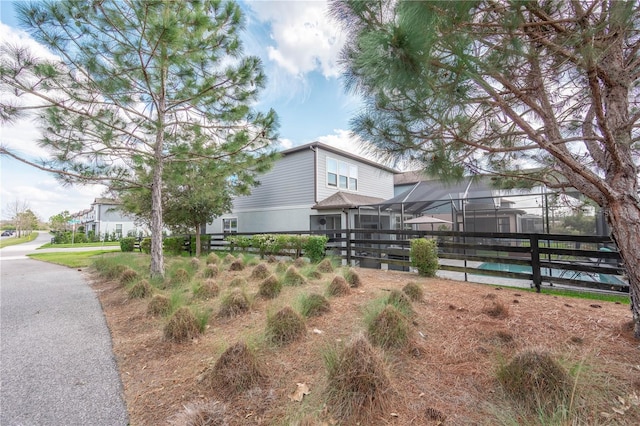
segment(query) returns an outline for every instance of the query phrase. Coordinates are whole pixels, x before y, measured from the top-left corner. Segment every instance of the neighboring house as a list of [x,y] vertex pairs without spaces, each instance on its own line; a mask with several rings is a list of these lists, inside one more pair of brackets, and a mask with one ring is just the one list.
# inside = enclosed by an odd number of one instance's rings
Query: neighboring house
[[217,218],[206,226],[206,233],[263,232],[283,232],[329,230],[360,226],[374,221],[378,224],[377,211],[365,206],[379,203],[394,196],[393,182],[395,170],[355,155],[318,142],[315,142],[283,151],[271,170],[260,177],[260,185],[253,189],[250,195],[234,199],[232,212]]
[[92,231],[96,235],[103,238],[106,233],[110,236],[114,235],[118,238],[125,237],[131,234],[137,236],[142,230],[136,225],[134,217],[126,214],[121,209],[121,203],[117,200],[106,198],[96,198],[89,209],[73,214],[72,218],[78,221],[80,226],[84,226],[85,233]]

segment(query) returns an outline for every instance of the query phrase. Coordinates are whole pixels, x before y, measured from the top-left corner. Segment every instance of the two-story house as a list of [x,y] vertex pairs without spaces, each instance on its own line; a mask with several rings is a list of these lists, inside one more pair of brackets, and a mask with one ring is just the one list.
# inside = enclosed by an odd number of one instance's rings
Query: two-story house
[[79,221],[85,228],[86,233],[93,231],[94,234],[102,238],[106,233],[110,236],[115,234],[117,238],[125,237],[132,233],[136,235],[142,230],[136,225],[134,217],[125,213],[121,209],[121,204],[118,200],[107,198],[96,198],[89,209],[76,214]]
[[378,221],[377,210],[367,207],[393,197],[394,193],[394,170],[369,160],[318,142],[314,142],[283,151],[271,170],[260,177],[260,185],[252,190],[250,195],[234,199],[232,212],[217,218],[206,226],[206,233],[263,232],[284,232],[340,229],[346,227],[364,226],[369,221]]

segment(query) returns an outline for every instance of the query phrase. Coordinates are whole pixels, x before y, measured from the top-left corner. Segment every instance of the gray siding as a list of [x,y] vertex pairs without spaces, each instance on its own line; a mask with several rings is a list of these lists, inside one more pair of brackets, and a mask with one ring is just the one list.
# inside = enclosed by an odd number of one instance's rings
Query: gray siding
[[234,214],[228,214],[216,219],[206,227],[206,233],[219,233],[223,232],[222,223],[223,218],[237,218],[238,222],[238,232],[281,232],[308,231],[310,227],[310,216],[318,213],[308,207],[253,211],[249,212],[238,212]]
[[351,158],[346,157],[330,152],[318,149],[318,201],[321,201],[339,191],[337,188],[327,186],[327,178],[326,161],[327,157],[333,158],[342,161],[358,166],[358,191],[341,190],[345,192],[351,192],[366,196],[377,197],[384,199],[391,199],[394,195],[393,173],[377,168],[371,165],[359,162]]
[[258,178],[261,184],[257,187],[252,189],[252,193],[247,196],[239,197],[234,200],[234,211],[252,210],[283,206],[294,206],[304,204],[312,205],[314,201],[314,153],[310,148],[309,150],[288,155],[277,160],[271,170]]

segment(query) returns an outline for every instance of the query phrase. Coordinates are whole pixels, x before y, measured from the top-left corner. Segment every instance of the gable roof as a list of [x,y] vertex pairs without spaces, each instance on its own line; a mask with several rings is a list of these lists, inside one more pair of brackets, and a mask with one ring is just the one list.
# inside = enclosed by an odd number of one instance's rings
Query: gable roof
[[339,191],[335,193],[314,205],[311,209],[324,210],[346,208],[356,208],[373,204],[378,204],[385,200],[384,199],[376,197],[365,196],[356,194]]
[[308,150],[320,149],[326,151],[369,165],[386,171],[393,174],[400,173],[394,169],[357,155],[331,146],[320,142],[312,142],[310,143],[298,146],[282,151],[281,150],[281,155],[285,156],[291,154]]

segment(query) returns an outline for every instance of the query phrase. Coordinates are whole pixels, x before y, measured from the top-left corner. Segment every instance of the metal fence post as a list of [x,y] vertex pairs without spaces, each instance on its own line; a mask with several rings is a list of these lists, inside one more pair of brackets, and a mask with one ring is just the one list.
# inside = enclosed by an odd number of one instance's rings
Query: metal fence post
[[532,275],[533,283],[535,286],[538,293],[541,291],[541,284],[542,280],[541,275],[540,252],[539,247],[539,238],[538,234],[531,234],[530,238],[531,256]]

